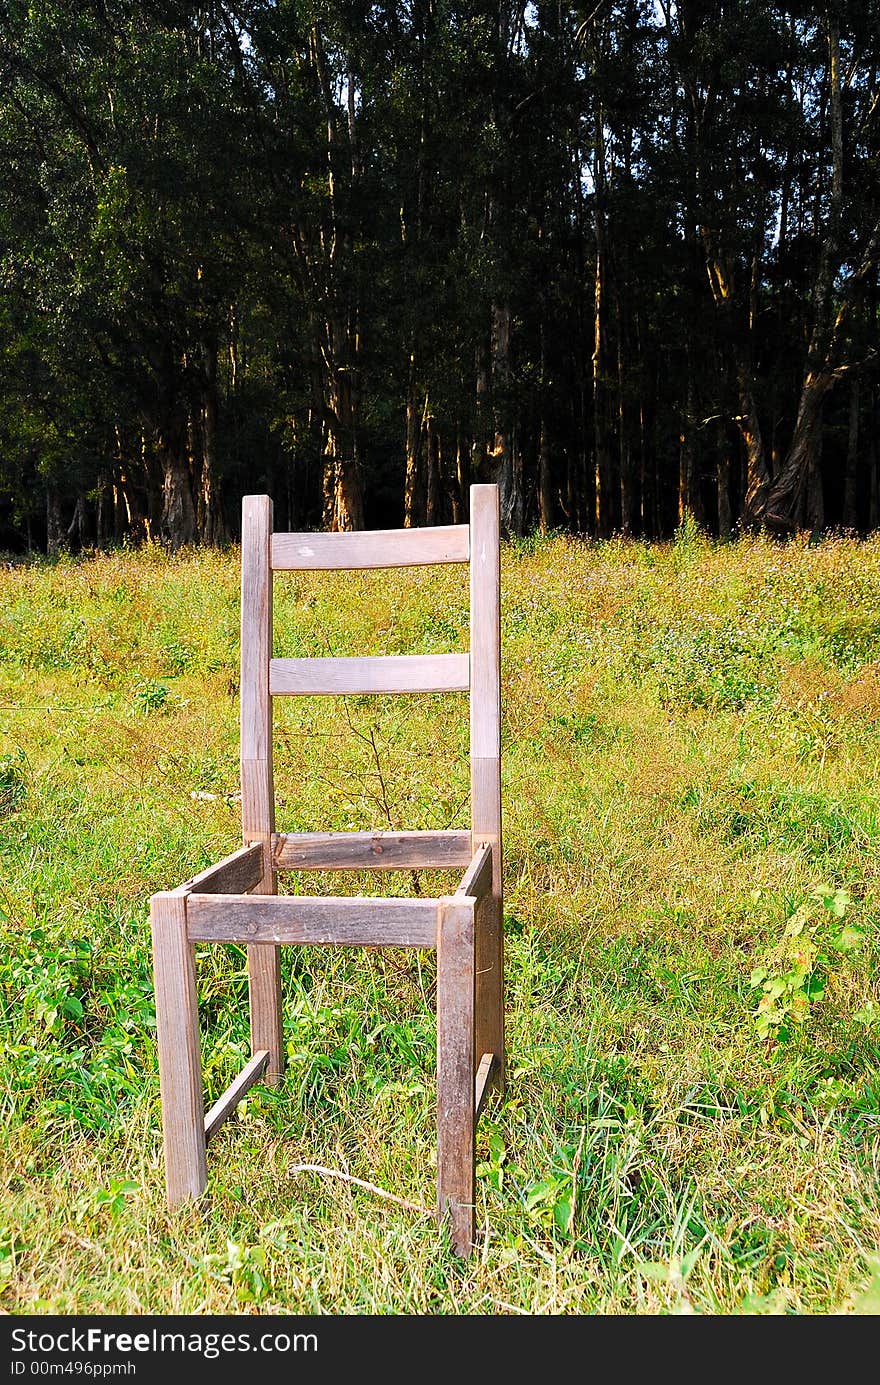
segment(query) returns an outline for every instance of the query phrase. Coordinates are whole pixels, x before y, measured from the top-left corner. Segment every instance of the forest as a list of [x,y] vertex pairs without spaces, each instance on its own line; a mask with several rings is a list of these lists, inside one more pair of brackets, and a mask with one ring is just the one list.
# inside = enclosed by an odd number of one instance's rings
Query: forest
[[460,522],[471,480],[499,482],[505,531],[667,537],[688,517],[709,533],[867,531],[880,525],[880,333],[880,2],[775,4],[752,0],[529,0],[140,0],[4,0],[0,6],[0,547],[12,553],[85,549],[160,539],[175,548],[235,540],[242,493],[270,491],[279,527],[345,529]]

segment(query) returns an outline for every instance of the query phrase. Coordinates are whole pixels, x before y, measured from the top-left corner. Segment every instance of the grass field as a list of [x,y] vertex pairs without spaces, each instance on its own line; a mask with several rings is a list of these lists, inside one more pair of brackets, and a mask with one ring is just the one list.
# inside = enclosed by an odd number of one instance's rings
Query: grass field
[[[133,552],[0,569],[0,904],[3,1009],[0,1306],[9,1312],[798,1313],[880,1311],[880,907],[880,541],[713,546],[689,529],[673,545],[588,545],[559,538],[506,548],[503,557],[504,813],[510,1081],[506,1102],[490,1104],[479,1129],[478,1252],[461,1264],[431,1218],[340,1180],[295,1171],[305,1161],[350,1173],[427,1209],[433,1205],[433,956],[286,949],[283,954],[288,1074],[279,1092],[256,1090],[211,1145],[209,1198],[173,1217],[164,1208],[147,900],[237,846],[237,552]],[[458,826],[467,823],[467,727],[464,695],[407,699],[280,700],[275,714],[279,829]],[[437,569],[422,573],[278,576],[275,651],[287,655],[441,651],[467,648],[465,573]],[[216,1097],[247,1057],[247,1003],[241,951],[207,947],[198,954],[206,1096]],[[351,892],[409,892],[413,881],[397,876],[351,879]],[[340,878],[289,877],[289,889],[331,891]],[[452,882],[422,874],[426,894]]]

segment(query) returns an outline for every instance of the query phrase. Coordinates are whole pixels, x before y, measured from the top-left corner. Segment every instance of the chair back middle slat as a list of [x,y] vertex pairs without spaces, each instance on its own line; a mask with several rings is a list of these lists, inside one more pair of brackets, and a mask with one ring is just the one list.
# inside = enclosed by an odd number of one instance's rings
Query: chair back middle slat
[[272,658],[269,668],[269,691],[272,696],[293,695],[368,694],[467,691],[470,685],[470,663],[468,654],[447,653],[427,655],[331,658]]

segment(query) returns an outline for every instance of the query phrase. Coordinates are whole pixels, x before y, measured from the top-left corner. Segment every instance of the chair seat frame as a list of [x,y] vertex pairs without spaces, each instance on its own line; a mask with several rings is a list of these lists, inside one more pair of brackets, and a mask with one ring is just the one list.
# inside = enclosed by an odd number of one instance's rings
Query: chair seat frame
[[[437,951],[437,1210],[440,1221],[448,1219],[453,1247],[460,1256],[470,1253],[474,1239],[475,1127],[490,1090],[505,1087],[500,766],[500,596],[498,487],[482,484],[470,488],[470,524],[423,529],[336,534],[273,534],[271,500],[265,496],[244,497],[242,522],[241,761],[243,847],[175,889],[154,894],[150,901],[167,1197],[171,1207],[202,1195],[207,1185],[207,1143],[249,1089],[259,1080],[276,1087],[284,1070],[279,961],[281,945],[430,948]],[[451,831],[276,833],[272,755],[272,698],[283,694],[466,690],[470,691],[471,829]],[[469,561],[471,617],[470,654],[354,659],[289,660],[272,658],[272,574],[274,570],[364,568],[418,565]],[[247,946],[252,1057],[222,1096],[204,1113],[194,945],[217,942]],[[277,895],[277,875],[284,870],[409,870],[464,869],[455,892],[436,898]]]

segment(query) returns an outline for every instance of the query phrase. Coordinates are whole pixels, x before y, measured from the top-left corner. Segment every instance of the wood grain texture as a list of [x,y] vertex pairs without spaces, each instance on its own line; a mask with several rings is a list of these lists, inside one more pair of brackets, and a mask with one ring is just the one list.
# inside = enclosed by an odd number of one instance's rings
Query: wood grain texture
[[491,844],[482,844],[477,850],[455,892],[456,897],[465,896],[480,899],[491,890],[493,877],[493,849]]
[[263,876],[263,848],[261,844],[243,847],[185,882],[180,888],[187,892],[210,893],[244,893],[256,886]]
[[374,569],[447,563],[464,563],[468,561],[468,525],[416,529],[368,531],[348,533],[317,533],[313,534],[277,533],[272,536],[271,565],[276,570]]
[[475,1126],[478,1121],[491,1087],[490,1082],[491,1074],[495,1061],[494,1055],[490,1053],[484,1053],[481,1057],[477,1066],[475,1078],[475,1109],[474,1116]]
[[187,906],[188,931],[191,941],[222,941],[243,943],[423,947],[436,947],[437,901],[430,899],[238,895],[189,895]]
[[256,1052],[230,1085],[212,1106],[204,1118],[204,1129],[206,1142],[210,1140],[220,1126],[247,1092],[261,1076],[268,1063],[269,1055],[267,1049]]
[[272,502],[268,496],[244,496],[242,504],[241,610],[240,753],[244,761],[267,761],[271,753],[271,712],[269,700],[268,671],[272,647],[272,578],[269,563],[269,548],[272,520]]
[[491,893],[485,896],[478,912],[476,936],[476,1053],[494,1053],[495,1060],[490,1079],[492,1084],[503,1090],[505,1075],[501,785],[500,776],[500,528],[498,487],[479,485],[470,489],[471,560],[470,575],[471,622],[470,643],[471,673],[471,774],[472,836],[475,851],[481,841],[492,845],[493,872]]
[[162,1116],[167,1198],[169,1207],[200,1196],[206,1186],[207,1176],[194,952],[187,935],[186,894],[182,890],[155,894],[150,902]]
[[426,868],[456,868],[471,861],[471,834],[467,831],[425,831],[403,832],[377,831],[377,832],[279,834],[272,836],[274,869],[320,869],[333,870],[366,869],[400,870]]
[[494,485],[474,485],[470,489],[471,562],[470,569],[471,752],[472,758],[500,758],[500,525],[498,487]]
[[242,758],[240,765],[242,797],[241,802],[243,835],[247,846],[259,845],[262,853],[262,873],[255,890],[261,893],[274,892],[275,887],[272,857],[272,842],[275,822],[273,768],[271,760],[253,760]]
[[466,691],[469,685],[469,660],[466,654],[445,654],[349,658],[271,659],[269,689],[272,695],[312,695],[367,694]]
[[439,900],[437,980],[437,1169],[438,1219],[449,1218],[453,1247],[460,1256],[469,1255],[473,1244],[475,1188],[475,1146],[474,1003],[475,985],[474,902],[449,899]]
[[[269,688],[269,667],[272,649],[272,578],[270,552],[273,509],[269,496],[245,496],[242,509],[241,632],[241,752],[242,830],[245,843],[261,842],[263,853],[263,872],[254,890],[259,894],[273,895],[276,887],[271,857],[271,837],[275,827],[272,763],[272,715]],[[252,1051],[268,1050],[270,1055],[266,1071],[267,1086],[279,1085],[285,1058],[282,1027],[279,954],[276,947],[254,946],[248,949],[249,1000]]]

